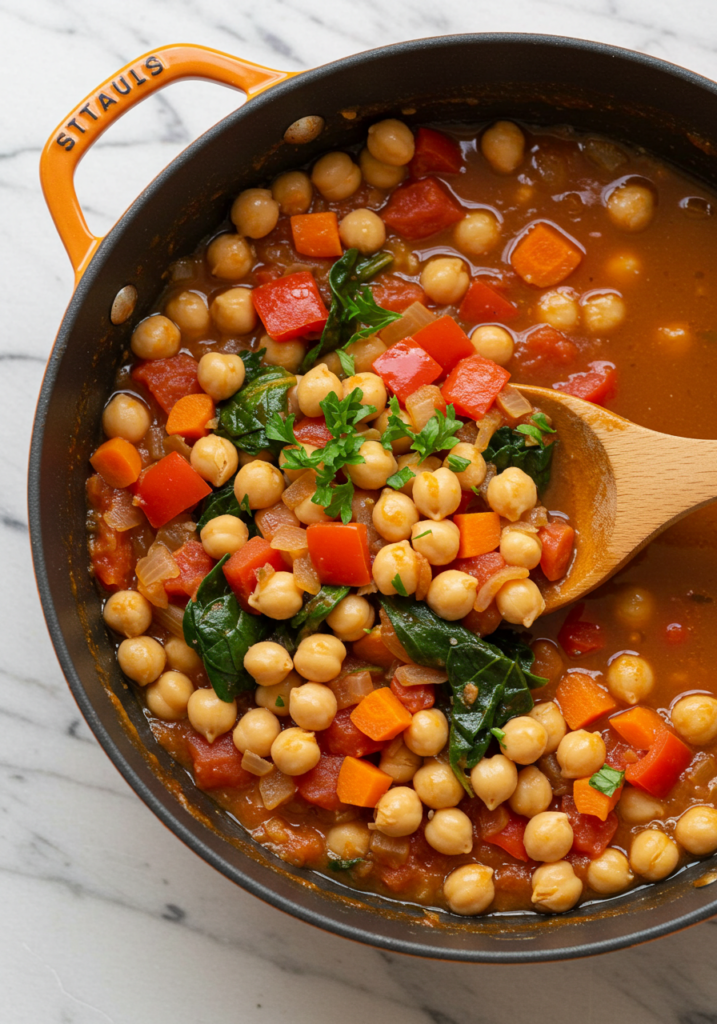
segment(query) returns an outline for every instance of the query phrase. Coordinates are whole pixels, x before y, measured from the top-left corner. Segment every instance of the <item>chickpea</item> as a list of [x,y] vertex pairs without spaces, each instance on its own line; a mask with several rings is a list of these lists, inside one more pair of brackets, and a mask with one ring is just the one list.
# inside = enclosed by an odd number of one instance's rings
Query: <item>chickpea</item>
[[365,459],[364,463],[346,466],[345,470],[356,487],[372,490],[377,490],[384,487],[389,477],[397,471],[397,463],[393,454],[385,449],[379,441],[370,440],[363,443],[359,449],[359,454]]
[[544,754],[548,739],[548,733],[542,723],[528,716],[521,716],[510,719],[503,727],[504,738],[501,744],[502,751],[510,760],[522,765],[527,765],[536,761]]
[[451,873],[444,881],[443,891],[450,910],[454,913],[467,916],[472,916],[483,913],[491,904],[495,896],[495,889],[493,881],[493,869],[478,863],[463,865]]
[[693,346],[695,340],[689,325],[685,323],[672,323],[658,327],[656,331],[656,338],[663,352],[670,357],[681,357],[687,354]]
[[526,827],[524,835],[524,844],[529,857],[534,860],[551,862],[561,860],[571,849],[573,842],[573,831],[566,814],[560,812],[542,811],[531,818]]
[[682,738],[694,745],[701,746],[710,743],[717,735],[717,701],[714,697],[703,694],[695,694],[680,698],[671,710],[671,720],[673,725]]
[[290,715],[297,725],[306,730],[323,730],[329,727],[336,715],[338,709],[336,696],[328,686],[317,683],[309,682],[292,689],[290,696]]
[[232,554],[242,548],[248,539],[248,529],[245,523],[238,517],[228,514],[215,517],[207,522],[200,532],[200,538],[205,551],[212,558],[218,560],[227,554]]
[[711,854],[717,850],[717,809],[709,806],[694,806],[685,811],[677,822],[675,830],[675,838],[688,852],[697,856],[703,856]]
[[516,521],[526,512],[534,508],[537,503],[537,489],[535,483],[530,476],[517,467],[509,467],[492,478],[487,488],[487,501],[493,511],[512,522]]
[[477,210],[466,214],[463,219],[456,224],[453,234],[455,246],[468,257],[481,256],[494,248],[500,238],[501,226],[497,217],[491,210]]
[[[387,347],[376,334],[364,338],[360,338],[348,345],[347,352],[353,357],[356,373],[368,372],[372,370],[373,363],[386,351]],[[377,426],[375,421],[373,426]]]
[[634,183],[627,183],[613,190],[608,197],[606,203],[608,216],[613,225],[623,231],[633,233],[642,231],[649,225],[653,218],[656,204],[654,194],[648,187]]
[[543,910],[554,913],[562,913],[571,909],[579,901],[583,888],[582,881],[576,876],[572,866],[569,862],[561,860],[554,863],[545,863],[535,870],[531,879],[533,891],[531,899],[537,908]]
[[372,156],[368,148],[364,148],[360,153],[359,162],[361,171],[366,182],[373,187],[385,189],[392,189],[402,181],[406,175],[406,170],[405,166],[396,167],[378,160]]
[[483,483],[486,473],[486,466],[484,458],[474,445],[464,442],[460,442],[454,446],[446,457],[443,464],[446,468],[450,468],[449,460],[452,456],[467,459],[470,463],[465,470],[454,472],[462,490],[466,491],[479,486]]
[[653,617],[655,610],[655,602],[651,592],[640,586],[626,585],[620,589],[615,599],[614,610],[616,616],[622,624],[633,630],[641,630],[648,626]]
[[272,687],[284,680],[293,669],[293,663],[291,657],[286,649],[278,643],[270,641],[261,641],[250,646],[244,658],[243,663],[244,668],[253,678],[258,685],[266,687]]
[[649,663],[643,658],[636,655],[622,654],[609,665],[607,676],[608,689],[613,696],[629,704],[634,705],[649,695],[653,688],[655,680],[653,671]]
[[425,839],[433,849],[446,855],[469,854],[473,847],[473,829],[471,820],[464,812],[455,807],[437,810],[427,823],[424,830]]
[[646,824],[654,820],[662,818],[665,813],[665,808],[662,802],[656,798],[634,787],[626,786],[623,791],[618,806],[620,817],[629,824]]
[[677,866],[680,857],[678,845],[663,832],[657,829],[646,829],[638,834],[633,840],[630,848],[629,859],[630,866],[634,872],[649,881],[654,882],[661,880],[671,874]]
[[227,233],[219,236],[212,241],[207,250],[207,262],[212,275],[224,280],[239,281],[251,271],[255,256],[252,246],[242,235]]
[[208,330],[210,323],[210,318],[206,298],[202,293],[186,290],[172,297],[165,307],[165,315],[177,325],[182,333],[189,336],[199,335]]
[[420,283],[430,300],[436,304],[447,305],[459,303],[468,289],[470,282],[470,276],[464,261],[456,257],[438,257],[429,261],[423,269],[420,278]]
[[235,479],[234,492],[237,500],[240,504],[246,496],[251,509],[269,508],[277,503],[280,499],[285,487],[283,476],[277,468],[269,463],[259,460],[255,460],[243,466],[239,471]]
[[419,517],[414,503],[408,496],[387,487],[382,493],[374,507],[372,515],[373,524],[380,535],[385,539],[392,542],[408,539],[411,535],[413,528],[418,522]]
[[545,610],[546,605],[542,595],[536,584],[530,579],[508,580],[501,588],[496,596],[496,605],[502,617],[507,621],[513,624],[521,624],[528,629],[532,624]]
[[368,421],[374,419],[385,411],[387,400],[387,392],[384,382],[377,374],[370,372],[363,372],[350,377],[343,381],[343,393],[342,397],[346,398],[357,388],[362,391],[361,404],[365,406],[373,406],[376,412],[368,414],[364,419]]
[[367,824],[362,821],[353,821],[332,827],[327,834],[326,841],[327,851],[342,860],[351,860],[359,858],[365,858],[369,849],[370,834]]
[[285,342],[277,342],[268,335],[263,335],[259,344],[259,348],[265,348],[264,362],[269,365],[281,366],[293,374],[300,368],[306,353],[306,345],[302,340],[298,339]]
[[437,522],[453,514],[459,506],[462,495],[461,488],[457,475],[448,468],[442,467],[432,472],[421,472],[416,474],[413,489],[413,500],[419,512],[428,518]]
[[407,594],[411,594],[415,592],[418,582],[418,561],[415,553],[407,541],[403,541],[386,545],[377,552],[372,568],[372,576],[380,592],[389,596],[398,593],[392,582],[398,575]]
[[222,487],[236,473],[239,462],[238,452],[234,444],[230,441],[215,434],[197,439],[191,451],[190,462],[193,468],[202,478],[210,483],[215,487]]
[[294,665],[297,671],[305,678],[313,681],[325,683],[338,676],[347,653],[344,644],[336,637],[326,634],[315,634],[302,640],[294,656]]
[[386,233],[384,224],[380,217],[371,210],[364,208],[358,208],[346,215],[339,223],[339,232],[342,243],[347,248],[355,248],[365,255],[377,252],[385,243]]
[[309,176],[302,171],[292,170],[279,175],[274,181],[271,188],[272,197],[279,205],[280,211],[283,215],[288,216],[303,214],[309,210],[313,197],[313,188]]
[[471,783],[476,794],[486,805],[491,811],[510,798],[515,790],[518,779],[518,773],[513,761],[503,754],[498,754],[491,757],[483,757],[471,771]]
[[529,716],[542,724],[546,730],[548,738],[544,753],[551,754],[556,751],[567,730],[566,722],[557,705],[552,700],[536,704],[530,712]]
[[493,171],[499,174],[507,175],[515,171],[522,162],[524,157],[525,139],[523,133],[519,127],[512,122],[504,121],[498,121],[484,132],[481,138],[481,152],[490,165]]
[[242,191],[234,201],[231,210],[231,219],[240,234],[252,238],[262,238],[269,234],[276,226],[280,210],[279,204],[268,189],[253,188]]
[[281,729],[278,718],[267,709],[258,707],[248,711],[240,718],[233,731],[233,741],[236,748],[243,754],[248,750],[261,757],[268,757],[273,743]]
[[140,322],[133,332],[131,339],[131,349],[138,358],[148,360],[168,358],[172,357],[178,353],[181,342],[181,335],[178,327],[168,318],[159,314],[155,314],[148,317]]
[[606,746],[599,732],[588,733],[584,728],[566,734],[560,742],[556,754],[563,778],[574,779],[591,776],[605,764]]
[[193,648],[188,645],[179,637],[172,636],[164,642],[164,649],[168,665],[172,669],[187,674],[198,671],[202,666],[202,660]]
[[569,331],[577,328],[580,318],[580,309],[573,290],[568,288],[561,288],[544,293],[537,303],[537,317],[540,322],[546,323],[558,330]]
[[518,814],[528,818],[532,818],[539,813],[546,811],[552,801],[553,793],[551,785],[547,777],[536,766],[530,766],[523,769],[518,775],[517,785],[509,800],[510,808]]
[[124,634],[128,638],[138,637],[146,632],[152,621],[152,606],[146,598],[136,591],[128,590],[114,592],[106,601],[103,611],[103,617],[107,626],[116,632]]
[[590,861],[587,874],[587,882],[592,890],[603,895],[612,895],[624,891],[634,880],[634,875],[630,869],[627,857],[620,850],[609,848],[597,858]]
[[513,357],[514,349],[514,342],[513,337],[507,329],[497,325],[483,325],[476,328],[471,336],[471,341],[477,353],[503,366],[507,365]]
[[166,721],[176,721],[185,718],[187,714],[188,703],[194,691],[193,683],[184,673],[177,671],[168,671],[163,674],[145,690],[145,697],[148,709],[156,717]]
[[626,314],[626,307],[622,298],[617,293],[604,293],[600,294],[594,294],[582,300],[582,308],[583,318],[587,331],[593,334],[608,334],[618,328],[624,321]]
[[120,437],[134,444],[138,443],[145,435],[151,423],[150,415],[145,405],[135,397],[125,394],[116,394],[105,407],[102,418],[102,425],[104,432],[108,438]]
[[401,837],[409,835],[417,831],[421,823],[423,815],[423,806],[417,794],[412,788],[405,786],[399,786],[388,790],[380,799],[376,807],[375,818],[377,829],[385,835],[393,837]]
[[164,669],[166,658],[164,649],[159,642],[148,636],[141,636],[123,640],[118,649],[117,656],[119,665],[124,674],[134,681],[143,686],[155,681]]
[[287,775],[293,776],[303,774],[315,767],[319,762],[321,754],[318,744],[312,732],[307,732],[300,728],[292,727],[281,731],[274,741],[271,748],[271,757],[278,770]]
[[339,639],[345,642],[352,642],[363,638],[366,630],[372,628],[375,618],[375,610],[365,597],[350,594],[339,602],[326,620],[328,626]]
[[423,762],[422,758],[407,748],[401,735],[399,735],[382,751],[379,765],[380,769],[390,776],[396,783],[403,784],[412,780]]
[[194,691],[189,698],[187,705],[187,712],[191,726],[203,736],[211,745],[217,737],[226,733],[234,726],[237,716],[237,705],[235,700],[228,702],[221,700],[212,689],[201,688]]
[[332,201],[339,201],[347,198],[355,193],[360,186],[362,178],[361,171],[348,154],[341,152],[331,152],[320,158],[314,166],[311,176],[311,181],[325,199]]
[[436,456],[430,456],[421,462],[415,452],[410,452],[399,456],[398,462],[398,469],[399,471],[408,466],[414,475],[408,481],[404,486],[399,489],[401,493],[407,494],[410,498],[413,494],[413,489],[415,481],[417,475],[423,472],[433,472],[441,467],[441,462]]
[[245,376],[245,365],[242,359],[237,355],[214,352],[210,352],[203,355],[199,362],[198,369],[198,381],[203,390],[216,402],[226,400],[236,393],[244,384]]
[[304,416],[312,417],[323,416],[323,411],[320,404],[332,392],[341,400],[344,396],[344,390],[341,382],[335,374],[330,372],[324,364],[320,363],[303,375],[298,386],[297,395],[300,409]]
[[331,517],[327,516],[323,507],[313,502],[314,490],[313,494],[302,501],[294,510],[295,515],[301,524],[308,526],[315,523],[332,521]]
[[453,561],[457,556],[460,544],[460,531],[453,521],[447,520],[436,522],[429,520],[424,520],[415,524],[412,529],[411,543],[414,549],[426,558],[431,565],[446,565]]
[[386,119],[371,126],[368,131],[367,147],[371,155],[377,160],[388,165],[398,167],[407,165],[413,157],[415,150],[415,141],[411,131],[406,124],[396,119]]
[[464,618],[473,608],[475,602],[477,587],[477,581],[475,577],[458,570],[446,570],[434,577],[430,585],[426,599],[428,606],[440,617],[449,621],[454,621]]
[[448,763],[431,758],[425,761],[422,767],[418,769],[413,777],[413,786],[423,804],[432,809],[439,809],[453,807],[459,804],[463,797],[464,793],[463,787]]
[[414,753],[424,757],[434,757],[445,747],[448,737],[448,725],[445,715],[439,710],[435,708],[421,710],[414,714],[411,724],[403,733],[403,739],[406,746]]
[[248,602],[251,607],[273,619],[282,620],[292,618],[303,607],[303,593],[297,586],[292,572],[279,571],[274,573],[263,586],[259,586],[249,598]]
[[257,320],[250,289],[245,287],[236,287],[219,294],[213,300],[210,307],[210,314],[215,325],[222,333],[232,335],[242,335],[247,334],[254,330]]
[[542,554],[542,543],[536,535],[527,533],[517,529],[504,529],[501,534],[500,553],[508,565],[523,567],[529,569],[535,568],[539,565]]
[[625,284],[629,284],[639,277],[642,272],[642,264],[639,258],[634,253],[622,253],[614,256],[608,261],[605,267],[606,273],[610,276],[616,278]]
[[267,709],[278,717],[288,717],[290,708],[290,692],[295,687],[301,685],[303,681],[296,672],[292,671],[282,682],[270,686],[259,685],[255,691],[254,698],[257,705]]

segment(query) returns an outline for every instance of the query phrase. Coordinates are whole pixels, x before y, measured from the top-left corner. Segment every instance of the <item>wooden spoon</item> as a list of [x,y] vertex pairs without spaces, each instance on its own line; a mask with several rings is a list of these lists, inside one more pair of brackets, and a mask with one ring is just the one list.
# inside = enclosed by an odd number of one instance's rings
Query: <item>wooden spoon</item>
[[661,532],[686,515],[717,500],[717,441],[678,437],[649,430],[589,402],[558,391],[519,384],[516,388],[551,418],[561,443],[553,462],[559,481],[560,491],[569,497],[571,521],[578,535],[573,563],[564,578],[542,588],[548,613],[582,597],[608,579]]

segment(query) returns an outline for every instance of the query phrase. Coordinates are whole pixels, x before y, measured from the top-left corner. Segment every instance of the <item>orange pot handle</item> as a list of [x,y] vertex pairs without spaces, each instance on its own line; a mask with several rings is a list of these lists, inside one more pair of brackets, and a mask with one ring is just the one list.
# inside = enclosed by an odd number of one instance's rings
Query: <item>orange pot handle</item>
[[137,103],[175,81],[190,79],[205,79],[243,90],[249,99],[271,86],[290,77],[295,73],[270,69],[210,48],[188,44],[177,44],[153,50],[127,65],[88,96],[58,126],[48,141],[41,156],[40,175],[44,195],[54,222],[74,268],[77,283],[102,240],[90,232],[75,192],[74,176],[77,165],[86,152],[111,124]]

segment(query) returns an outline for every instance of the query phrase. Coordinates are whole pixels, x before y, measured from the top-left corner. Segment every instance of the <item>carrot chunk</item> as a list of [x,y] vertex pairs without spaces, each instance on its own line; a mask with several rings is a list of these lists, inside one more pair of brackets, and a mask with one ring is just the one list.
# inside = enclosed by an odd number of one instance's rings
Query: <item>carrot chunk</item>
[[381,639],[381,626],[376,626],[366,635],[353,643],[353,652],[355,656],[369,663],[384,668],[390,667],[396,658]]
[[337,794],[340,802],[362,807],[375,807],[382,796],[387,792],[393,780],[390,776],[369,762],[348,756],[343,761],[338,775],[337,788]]
[[141,457],[134,445],[122,438],[116,437],[102,444],[91,457],[90,462],[95,470],[110,487],[117,488],[123,488],[135,483],[139,476],[142,468]]
[[583,778],[574,780],[573,797],[577,811],[582,814],[592,815],[604,822],[611,811],[613,811],[619,800],[623,789],[622,785],[616,790],[611,798],[590,786],[590,778]]
[[391,740],[410,725],[412,720],[411,714],[388,687],[383,687],[373,691],[363,698],[351,713],[351,720],[360,730],[372,739],[379,741]]
[[457,514],[452,518],[460,533],[460,544],[457,558],[471,558],[494,551],[499,546],[501,532],[499,515],[494,512],[480,513]]
[[540,288],[549,287],[559,284],[569,276],[581,263],[582,253],[575,243],[562,232],[546,223],[539,222],[522,237],[514,249],[510,259],[515,272],[528,283]]
[[314,213],[294,215],[290,218],[294,247],[298,253],[313,257],[334,257],[343,255],[343,250],[339,234],[337,216],[335,212],[326,211]]
[[169,414],[166,426],[166,434],[171,435],[181,435],[187,440],[195,440],[209,435],[209,430],[205,424],[215,416],[215,409],[214,402],[208,394],[194,394],[182,397],[173,406]]
[[656,711],[647,707],[637,706],[610,718],[610,724],[624,740],[637,750],[648,750],[653,744],[659,734],[667,728],[664,721]]
[[617,704],[613,698],[589,676],[580,672],[569,672],[563,676],[556,690],[556,700],[571,730],[578,730],[617,708]]

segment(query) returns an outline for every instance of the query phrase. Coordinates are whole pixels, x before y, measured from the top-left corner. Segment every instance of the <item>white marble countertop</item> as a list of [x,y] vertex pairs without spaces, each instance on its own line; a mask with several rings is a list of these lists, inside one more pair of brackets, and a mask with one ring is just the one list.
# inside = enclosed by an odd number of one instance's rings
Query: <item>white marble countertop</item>
[[[295,71],[374,46],[417,37],[467,31],[536,31],[595,39],[649,52],[713,77],[717,76],[717,8],[706,0],[508,0],[500,5],[482,0],[391,0],[256,0],[128,0],[114,5],[84,0],[0,0],[2,106],[0,110],[0,262],[3,326],[0,342],[0,538],[3,552],[0,602],[0,1020],[9,1024],[165,1024],[228,1021],[362,1024],[368,1020],[398,1024],[555,1021],[714,1024],[717,1020],[716,921],[639,948],[589,960],[542,966],[486,967],[422,961],[373,950],[317,931],[258,902],[212,870],[163,828],[118,775],[81,719],[54,658],[35,591],[28,544],[24,481],[33,410],[45,362],[73,285],[70,267],[41,198],[37,169],[41,147],[56,123],[81,97],[126,62],[162,42],[191,41],[223,49],[266,65]],[[80,195],[93,228],[103,233],[152,176],[194,138],[236,105],[236,93],[203,83],[182,83],[130,113],[94,150],[78,174]]]

